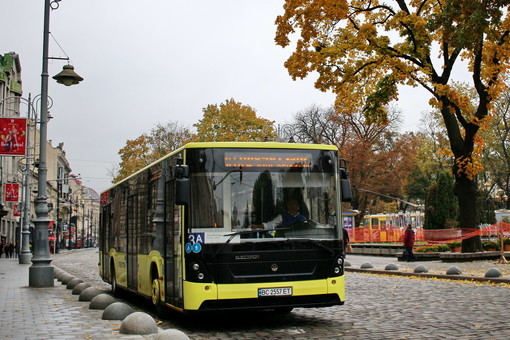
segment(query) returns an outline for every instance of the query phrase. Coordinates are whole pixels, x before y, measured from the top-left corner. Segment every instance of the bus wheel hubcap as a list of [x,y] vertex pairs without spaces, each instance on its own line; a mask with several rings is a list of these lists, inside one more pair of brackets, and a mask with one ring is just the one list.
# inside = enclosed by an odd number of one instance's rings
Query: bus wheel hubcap
[[159,281],[156,279],[154,279],[152,283],[152,301],[154,305],[155,305],[159,304],[160,298],[159,299],[160,293]]

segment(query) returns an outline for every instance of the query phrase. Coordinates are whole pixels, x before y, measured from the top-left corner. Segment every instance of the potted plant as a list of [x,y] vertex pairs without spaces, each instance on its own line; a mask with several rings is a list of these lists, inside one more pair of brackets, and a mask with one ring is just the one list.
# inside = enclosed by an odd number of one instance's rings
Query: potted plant
[[503,239],[504,251],[510,251],[510,238],[508,237],[507,237]]
[[499,243],[492,241],[485,241],[481,243],[485,251],[496,251],[500,249],[500,247]]
[[450,250],[450,247],[446,244],[440,244],[436,246],[436,251],[441,252],[446,252]]
[[460,241],[451,241],[453,242],[448,242],[447,244],[449,247],[451,252],[460,252],[461,250],[462,242]]

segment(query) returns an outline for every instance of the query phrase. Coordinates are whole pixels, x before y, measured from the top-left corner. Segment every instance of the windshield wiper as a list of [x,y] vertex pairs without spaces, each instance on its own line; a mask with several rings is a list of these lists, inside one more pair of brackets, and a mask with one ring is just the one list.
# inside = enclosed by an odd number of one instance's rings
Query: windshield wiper
[[222,245],[217,251],[214,255],[213,257],[217,257],[217,255],[219,255],[235,236],[247,234],[261,232],[265,230],[263,229],[254,229],[252,230],[243,230],[223,235],[226,236],[230,236]]

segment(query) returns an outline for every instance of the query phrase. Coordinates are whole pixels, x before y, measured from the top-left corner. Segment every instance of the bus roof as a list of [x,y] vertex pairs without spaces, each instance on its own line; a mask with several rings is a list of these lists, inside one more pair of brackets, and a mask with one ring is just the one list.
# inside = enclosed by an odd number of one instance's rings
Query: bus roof
[[321,150],[332,150],[337,151],[338,149],[335,145],[317,144],[291,143],[265,142],[191,142],[171,152],[157,160],[111,186],[103,191],[102,193],[106,192],[118,185],[142,172],[169,157],[186,149],[199,148],[249,148],[272,149],[298,149]]

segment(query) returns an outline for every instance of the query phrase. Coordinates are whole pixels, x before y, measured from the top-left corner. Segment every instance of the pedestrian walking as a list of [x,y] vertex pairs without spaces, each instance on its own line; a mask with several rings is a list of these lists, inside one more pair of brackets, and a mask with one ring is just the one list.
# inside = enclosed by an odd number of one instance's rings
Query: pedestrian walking
[[413,253],[413,249],[415,241],[415,232],[412,228],[412,224],[409,224],[406,229],[405,232],[403,241],[404,251],[404,255],[407,255],[407,262],[413,262],[416,260],[416,256]]
[[11,241],[9,244],[9,256],[10,258],[14,258],[14,248],[15,248],[13,243]]
[[15,257],[18,258],[19,258],[20,249],[19,244],[20,243],[16,242],[15,247]]
[[352,246],[350,245],[350,241],[348,232],[344,227],[343,229],[343,238],[344,254],[348,253],[352,253]]

